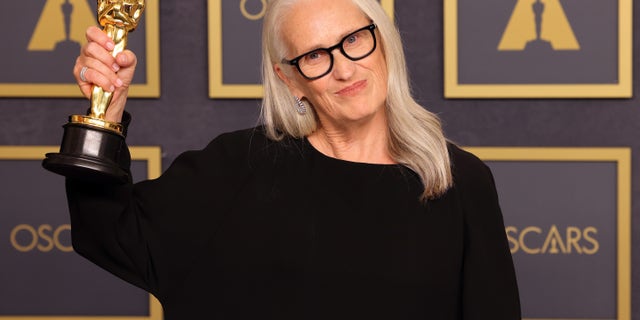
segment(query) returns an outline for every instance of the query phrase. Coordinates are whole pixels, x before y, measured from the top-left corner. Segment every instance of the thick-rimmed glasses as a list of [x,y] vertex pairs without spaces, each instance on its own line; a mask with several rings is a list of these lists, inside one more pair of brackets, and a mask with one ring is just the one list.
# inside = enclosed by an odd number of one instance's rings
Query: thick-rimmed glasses
[[357,30],[344,37],[338,44],[328,48],[319,48],[303,54],[290,60],[283,59],[282,63],[296,66],[301,75],[309,80],[314,80],[322,77],[330,73],[333,67],[334,59],[332,51],[339,48],[341,53],[350,60],[355,61],[365,58],[375,51],[376,47],[376,39],[375,34],[376,24],[372,24]]

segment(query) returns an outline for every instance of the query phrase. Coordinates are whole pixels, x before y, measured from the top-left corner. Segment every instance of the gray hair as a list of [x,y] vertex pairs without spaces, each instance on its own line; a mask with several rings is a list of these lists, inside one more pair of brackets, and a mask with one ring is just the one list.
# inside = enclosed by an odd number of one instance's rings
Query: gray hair
[[[388,151],[394,160],[412,170],[420,176],[424,187],[423,200],[432,199],[442,195],[452,184],[452,175],[447,143],[438,117],[417,103],[411,94],[406,63],[401,38],[395,25],[382,8],[377,0],[351,0],[369,18],[378,26],[381,46],[385,57],[388,73],[388,94],[386,103],[389,131]],[[262,61],[264,93],[261,116],[269,138],[279,140],[286,136],[301,138],[314,132],[317,127],[317,119],[312,107],[308,109],[305,115],[298,114],[294,105],[294,98],[287,86],[276,74],[273,65],[280,62],[286,55],[286,48],[280,32],[282,18],[297,0],[270,0],[264,19],[262,35]]]

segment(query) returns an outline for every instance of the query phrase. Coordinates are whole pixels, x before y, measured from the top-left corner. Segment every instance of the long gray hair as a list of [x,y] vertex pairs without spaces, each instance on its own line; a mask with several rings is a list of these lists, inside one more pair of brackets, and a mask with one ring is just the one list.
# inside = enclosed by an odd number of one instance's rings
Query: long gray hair
[[[382,8],[377,0],[350,0],[370,19],[378,26],[380,41],[388,69],[388,94],[386,102],[386,113],[388,118],[389,132],[388,152],[395,161],[411,169],[419,175],[424,186],[423,200],[435,198],[444,193],[452,184],[452,176],[447,144],[438,117],[421,106],[412,97],[401,39],[397,28]],[[286,85],[277,75],[273,66],[287,56],[286,47],[280,35],[281,22],[283,17],[297,0],[269,0],[263,23],[262,40],[262,59],[264,94],[261,116],[269,138],[278,140],[286,136],[301,138],[310,134],[316,130],[318,121],[312,107],[303,116],[297,113],[293,96]]]

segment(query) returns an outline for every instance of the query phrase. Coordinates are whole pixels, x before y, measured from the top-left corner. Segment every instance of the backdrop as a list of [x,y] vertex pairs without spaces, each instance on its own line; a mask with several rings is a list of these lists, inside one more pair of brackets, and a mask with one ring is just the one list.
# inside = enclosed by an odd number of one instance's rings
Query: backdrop
[[[522,292],[524,317],[531,318],[640,319],[638,272],[638,266],[640,195],[637,186],[640,176],[638,153],[640,121],[637,99],[615,85],[630,77],[626,84],[634,95],[638,93],[638,63],[625,56],[619,44],[632,29],[618,28],[624,6],[636,16],[639,9],[626,1],[583,1],[579,0],[543,1],[545,13],[564,12],[554,28],[572,32],[575,43],[570,39],[557,42],[543,32],[536,42],[566,47],[557,53],[563,67],[542,64],[554,57],[514,58],[519,49],[498,48],[509,24],[524,20],[533,25],[537,13],[532,6],[535,1],[501,0],[484,1],[476,8],[468,1],[394,1],[392,11],[403,38],[416,100],[441,117],[447,137],[484,158],[495,173]],[[219,28],[212,16],[218,9],[241,17],[240,0],[208,1],[160,1],[158,16],[158,48],[148,41],[141,58],[144,68],[154,69],[154,53],[158,59],[158,97],[152,90],[129,100],[128,110],[134,116],[127,140],[131,146],[160,146],[162,168],[166,168],[183,150],[202,148],[219,133],[257,125],[260,98],[216,98],[209,69],[218,58],[210,56],[219,51],[212,42],[231,43],[234,34]],[[0,146],[57,146],[62,139],[62,126],[71,114],[83,113],[90,104],[82,98],[53,98],[35,94],[5,95],[0,98]],[[16,255],[22,254],[8,243],[15,239],[21,248],[30,245],[29,228],[14,229],[27,223],[35,230],[45,222],[23,222],[9,192],[20,178],[35,186],[50,173],[20,174],[26,170],[41,170],[38,165],[24,166],[12,160],[0,163],[9,169],[1,171],[3,184],[0,213],[17,217],[1,230],[0,242]],[[5,18],[1,23],[3,48],[24,42],[24,33],[33,34],[37,20],[48,0],[33,1],[23,34]],[[65,200],[58,189],[56,200],[47,200],[48,190],[33,191],[27,184],[23,193],[31,193],[26,201],[46,203]],[[478,97],[464,92],[464,84],[497,84],[490,88],[493,96]],[[21,73],[20,56],[3,55],[4,75]],[[221,62],[233,83],[233,69],[245,70],[257,64],[250,56],[247,61]],[[74,82],[70,71],[76,56],[70,55],[64,68],[52,68],[61,82]],[[35,314],[28,309],[9,310],[0,303],[0,318]],[[20,2],[1,4],[9,16],[24,17]],[[529,87],[509,87],[513,84],[553,84],[547,91],[528,93]],[[609,86],[612,97],[594,97],[590,90],[572,84],[605,84],[592,90],[607,93]],[[572,59],[570,53],[605,46],[597,52]],[[629,54],[637,49],[639,32],[628,39]],[[463,88],[445,95],[445,83],[455,76],[453,87]],[[559,193],[572,195],[542,205],[539,198],[552,198]],[[459,54],[454,69],[450,69],[452,51],[445,52],[445,44]],[[246,7],[250,14],[260,14],[260,0]],[[568,97],[546,94],[565,88],[573,93]],[[528,64],[515,75],[508,73],[510,66]],[[131,34],[131,39],[153,37],[147,31]],[[250,29],[261,23],[259,18],[242,22]],[[44,310],[44,314],[69,314],[67,310]],[[492,51],[504,50],[509,57],[492,56]],[[565,70],[564,65],[576,59],[582,62]],[[6,160],[15,149],[7,149],[0,157]],[[445,12],[445,5],[457,4],[455,11]],[[153,82],[148,72],[139,82]],[[560,68],[556,79],[546,74]],[[21,81],[0,77],[2,83]],[[57,224],[43,233],[53,235]],[[9,268],[0,261],[0,274]],[[45,65],[37,73],[52,72]],[[212,39],[213,32],[218,32],[222,39]],[[494,37],[483,37],[483,32],[492,32]],[[12,294],[0,290],[3,299]],[[536,43],[535,31],[528,41]],[[538,68],[549,72],[537,75]],[[514,13],[521,10],[525,19]],[[94,311],[77,311],[83,315]],[[254,87],[247,94],[255,95]]]

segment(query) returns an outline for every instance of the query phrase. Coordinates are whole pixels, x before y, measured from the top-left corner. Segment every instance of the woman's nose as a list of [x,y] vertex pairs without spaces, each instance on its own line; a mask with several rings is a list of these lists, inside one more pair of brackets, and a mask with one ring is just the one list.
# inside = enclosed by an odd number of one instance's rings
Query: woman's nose
[[353,75],[355,68],[356,63],[346,57],[340,52],[335,52],[334,55],[333,76],[337,79],[348,79]]

